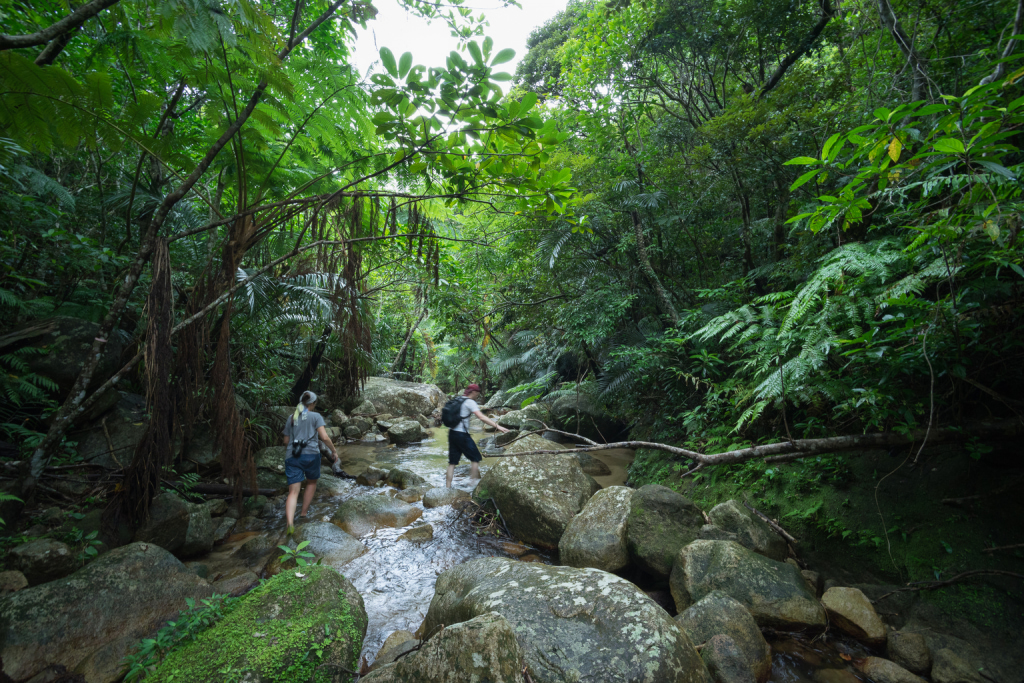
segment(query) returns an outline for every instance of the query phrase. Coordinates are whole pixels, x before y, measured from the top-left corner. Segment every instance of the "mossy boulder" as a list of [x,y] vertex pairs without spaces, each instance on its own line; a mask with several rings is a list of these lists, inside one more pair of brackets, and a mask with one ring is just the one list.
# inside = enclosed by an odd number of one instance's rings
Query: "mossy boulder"
[[921,634],[910,631],[890,631],[887,635],[887,655],[890,660],[917,675],[925,675],[929,673],[932,665],[931,653],[925,639]]
[[611,469],[602,461],[585,452],[574,453],[574,457],[579,461],[584,472],[592,476],[607,476],[611,474]]
[[368,552],[367,547],[337,526],[327,522],[311,522],[297,526],[293,540],[297,543],[310,541],[304,549],[314,554],[323,564],[337,569]]
[[680,550],[670,576],[670,589],[678,610],[682,611],[718,589],[740,603],[752,614],[758,626],[782,630],[823,629],[826,624],[825,612],[795,565],[772,560],[731,541],[715,541],[697,540]]
[[233,606],[223,619],[187,644],[171,653],[147,679],[153,683],[180,681],[244,680],[260,683],[295,681],[340,681],[349,679],[342,669],[356,670],[367,625],[367,617],[361,596],[347,579],[331,567],[311,566],[298,571],[285,571],[252,590]]
[[375,486],[379,483],[386,482],[389,472],[390,471],[377,468],[373,466],[368,466],[365,471],[358,475],[356,479],[357,484],[364,486]]
[[667,579],[680,549],[696,539],[704,521],[701,511],[688,499],[664,486],[649,484],[636,490],[630,501],[630,512],[627,524],[627,546],[631,557],[640,567],[656,577]]
[[185,540],[178,553],[179,557],[193,557],[207,553],[212,549],[217,528],[211,515],[210,507],[203,505],[189,505],[190,514]]
[[[858,669],[875,683],[925,683],[924,679],[919,677],[896,664],[886,659],[878,657],[868,657],[858,663]],[[936,683],[951,683],[953,682],[935,678]],[[967,683],[962,680],[958,683]],[[982,680],[979,676],[978,683]]]
[[692,644],[667,613],[630,582],[600,570],[552,566],[494,557],[476,559],[449,569],[438,577],[435,592],[422,628],[424,633],[465,622],[490,612],[498,613],[510,624],[523,651],[531,678],[538,683],[561,683],[565,681],[598,681],[686,683],[709,683],[708,674]]
[[42,538],[17,546],[10,552],[10,559],[16,568],[23,574],[29,585],[33,586],[55,580],[73,573],[78,566],[78,561],[70,548],[65,544],[54,539],[46,538]]
[[66,578],[19,591],[0,599],[0,653],[4,673],[18,681],[28,680],[48,666],[58,664],[84,675],[87,681],[114,681],[122,675],[123,658],[139,640],[155,632],[160,625],[186,608],[186,598],[199,600],[213,594],[210,585],[167,551],[150,543],[133,543],[110,551]]
[[511,455],[529,452],[539,450],[566,450],[568,449],[564,446],[535,434],[529,434],[504,447],[504,455]]
[[869,599],[859,589],[850,587],[832,587],[824,593],[821,599],[830,623],[840,630],[860,641],[876,647],[885,644],[887,637],[887,629]]
[[493,499],[512,535],[521,541],[543,548],[554,549],[572,518],[581,511],[586,503],[601,487],[593,478],[583,472],[577,460],[569,455],[542,455],[503,458],[483,476],[473,495],[475,500],[482,501]]
[[543,428],[545,424],[550,425],[552,421],[550,412],[544,404],[534,403],[521,410],[513,410],[501,416],[497,421],[500,426],[510,429],[525,431],[537,430]]
[[386,495],[370,495],[347,500],[341,504],[330,521],[353,536],[358,537],[366,535],[381,527],[401,528],[409,525],[422,515],[422,510]]
[[712,524],[723,531],[736,534],[736,541],[753,551],[780,562],[785,560],[788,555],[788,544],[765,522],[736,500],[729,500],[714,507],[707,513]]
[[622,486],[603,488],[587,501],[582,511],[569,522],[559,542],[559,558],[563,564],[575,567],[590,567],[610,572],[618,571],[630,564],[626,541],[626,527],[633,490]]
[[[378,377],[371,377],[366,380],[361,396],[364,402],[353,412],[369,414],[386,413],[393,415],[429,415],[444,404],[446,396],[437,385],[410,382]],[[370,403],[371,410],[365,410],[366,402]]]
[[423,500],[423,504],[424,508],[434,508],[449,505],[453,505],[457,503],[470,500],[471,498],[470,494],[459,489],[438,487],[429,489],[424,493]]
[[715,683],[755,683],[754,678],[743,655],[734,640],[728,635],[720,634],[714,636],[705,644],[701,651],[701,657]]
[[290,455],[288,446],[270,446],[257,451],[254,455],[254,459],[257,469],[283,474],[285,470],[285,459]]
[[675,620],[695,645],[705,644],[717,635],[724,635],[730,637],[738,650],[741,658],[753,679],[760,683],[767,681],[771,673],[771,649],[749,611],[740,603],[720,591],[714,591],[676,616]]
[[394,468],[388,472],[386,480],[389,485],[402,490],[413,487],[426,485],[427,481],[421,476],[407,469],[401,468]]
[[429,437],[429,432],[426,431],[419,422],[415,420],[407,419],[392,424],[388,430],[388,434],[392,442],[399,445],[421,441]]
[[403,657],[396,662],[382,665],[360,680],[369,683],[430,683],[472,681],[492,683],[520,683],[524,681],[524,653],[509,622],[499,614],[491,612],[446,628],[416,651]]
[[190,505],[174,494],[169,492],[156,496],[150,503],[148,518],[142,526],[136,531],[134,540],[138,542],[152,543],[173,553],[178,554],[184,545],[187,538],[191,515]]
[[140,395],[114,392],[117,397],[115,406],[77,436],[77,453],[86,462],[114,469],[118,469],[129,464],[133,457],[135,449],[145,433],[147,421],[145,397]]

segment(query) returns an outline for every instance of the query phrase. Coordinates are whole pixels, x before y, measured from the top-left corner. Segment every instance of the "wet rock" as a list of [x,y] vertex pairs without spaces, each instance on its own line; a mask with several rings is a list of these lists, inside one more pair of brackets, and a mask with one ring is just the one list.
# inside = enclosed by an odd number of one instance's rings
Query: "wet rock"
[[64,513],[59,507],[52,507],[45,510],[40,516],[39,521],[44,525],[50,527],[59,526],[64,520]]
[[[252,681],[282,680],[281,672],[288,671],[286,681],[312,681],[316,672],[331,671],[331,663],[349,669],[358,658],[366,630],[367,618],[362,599],[349,581],[331,567],[311,566],[298,571],[282,572],[246,594],[228,615],[187,644],[169,654],[146,680],[152,683],[171,681],[222,681],[224,670],[245,671]],[[330,680],[344,680],[342,674],[331,673]],[[314,649],[321,654],[309,656]]]
[[435,425],[432,419],[424,415],[415,415],[414,417],[420,424],[425,430],[433,428]]
[[178,552],[178,557],[194,557],[209,552],[214,544],[216,528],[208,507],[204,505],[189,505],[190,513],[185,541]]
[[343,429],[343,433],[346,438],[351,439],[359,439],[363,432],[359,427],[353,424],[349,424]]
[[[876,683],[924,683],[924,680],[896,664],[888,660],[878,657],[868,657],[858,664],[858,669]],[[945,680],[940,683],[950,683]]]
[[333,427],[342,428],[348,423],[348,417],[342,409],[336,409],[331,411],[325,421],[328,424]]
[[434,531],[433,526],[429,524],[425,525],[414,527],[405,532],[398,537],[398,540],[403,540],[411,542],[423,542],[433,540]]
[[728,635],[720,634],[714,636],[706,642],[701,652],[701,657],[715,683],[754,683],[755,679],[745,658],[732,638]]
[[886,642],[887,630],[870,601],[860,590],[850,587],[834,587],[825,592],[821,600],[831,624],[849,635],[870,645],[879,646]]
[[380,429],[385,431],[389,430],[393,427],[395,423],[390,420],[378,419],[375,425]]
[[328,522],[311,522],[297,527],[294,537],[296,544],[309,540],[309,544],[304,549],[312,553],[326,565],[336,568],[340,567],[365,554],[369,550],[363,544],[335,525]]
[[578,461],[567,455],[536,455],[502,459],[483,476],[473,495],[474,499],[479,501],[494,500],[511,534],[519,540],[542,548],[555,549],[568,523],[601,487],[590,476],[583,473]]
[[492,557],[473,560],[443,572],[437,579],[436,591],[422,629],[427,633],[443,625],[449,630],[452,626],[494,611],[508,620],[523,651],[532,679],[538,683],[611,680],[638,681],[708,683],[708,673],[691,643],[672,618],[631,583],[612,574],[593,569],[559,567]]
[[406,489],[411,487],[427,485],[427,481],[422,477],[407,469],[399,468],[391,469],[387,476],[387,483],[392,486],[399,489]]
[[287,478],[283,471],[283,464],[281,472],[274,472],[262,469],[257,469],[257,486],[260,488],[266,488],[273,489],[277,491],[284,491],[288,488]]
[[353,536],[358,537],[368,534],[381,527],[401,528],[409,525],[422,515],[422,510],[385,495],[370,495],[347,500],[343,502],[330,521]]
[[[216,444],[214,431],[206,423],[196,426],[186,451],[181,456],[183,460],[192,462],[204,467],[210,466],[219,461],[220,451]],[[181,443],[176,443],[175,448],[179,448]],[[242,400],[237,395],[235,400]]]
[[205,563],[197,561],[185,561],[183,564],[201,578],[208,579],[210,574],[209,565]]
[[[369,401],[374,408],[366,413],[389,413],[393,415],[430,415],[434,410],[442,407],[446,399],[444,392],[437,385],[401,381],[387,378],[371,377],[366,380],[361,396],[365,403]],[[357,412],[365,412],[357,408]]]
[[6,595],[28,587],[28,581],[22,572],[16,570],[0,571],[0,596]]
[[929,673],[932,665],[931,653],[923,636],[918,633],[907,631],[890,631],[887,635],[887,653],[890,660],[917,675],[925,675]]
[[[477,681],[491,683],[524,683],[524,653],[510,624],[499,614],[488,613],[446,628],[416,651],[402,657],[396,661],[375,666],[373,671],[359,680],[369,683],[468,683]],[[406,641],[395,648],[409,650],[416,641]],[[394,650],[391,654],[392,659],[400,653]],[[545,679],[533,677],[539,682]]]
[[146,412],[145,397],[133,394],[114,392],[117,404],[77,437],[78,442],[77,453],[84,461],[110,468],[119,468],[130,463],[135,449],[145,433],[146,427]]
[[229,505],[227,500],[223,499],[212,499],[206,501],[205,505],[209,510],[211,516],[222,516],[228,511]]
[[[934,653],[931,669],[931,677],[934,683],[983,683],[984,679],[977,670],[967,659],[950,648],[941,648]],[[891,683],[888,681],[881,681],[878,683]],[[923,680],[914,676],[917,681]]]
[[398,657],[410,651],[419,645],[421,641],[416,639],[414,634],[408,631],[402,630],[398,630],[389,635],[379,650],[370,669],[371,671],[384,665],[391,663]]
[[529,431],[542,429],[545,424],[551,424],[551,414],[545,405],[535,402],[524,409],[511,411],[501,416],[497,421],[500,426],[521,431]]
[[418,487],[409,488],[402,490],[394,491],[394,497],[406,503],[413,503],[422,500],[427,488],[426,486],[416,486]]
[[392,442],[399,445],[421,441],[429,436],[429,433],[422,427],[418,421],[412,420],[407,420],[393,424],[388,433]]
[[765,522],[736,500],[730,500],[717,505],[707,514],[712,524],[726,532],[735,533],[740,544],[758,553],[777,561],[784,561],[788,555],[788,544]]
[[674,618],[695,645],[708,642],[714,637],[720,635],[728,636],[738,650],[738,656],[745,666],[750,677],[760,683],[767,681],[771,673],[771,649],[751,614],[742,604],[720,591],[713,591]]
[[853,673],[844,669],[819,669],[814,672],[814,681],[817,683],[862,683],[860,679]]
[[285,459],[290,455],[288,446],[270,446],[257,451],[254,455],[254,460],[257,468],[277,473],[284,473],[285,467]]
[[542,450],[567,450],[566,447],[555,442],[545,439],[535,434],[531,434],[521,438],[505,447],[504,451],[505,455],[510,455]]
[[367,400],[362,400],[356,408],[352,410],[349,419],[352,420],[359,416],[375,415],[378,411],[374,404]]
[[459,489],[438,487],[427,490],[423,497],[423,507],[429,509],[454,504],[472,499],[470,494]]
[[343,437],[343,429],[339,427],[326,427],[325,430],[329,438],[333,441],[342,437]]
[[259,517],[269,501],[269,497],[262,495],[257,495],[246,498],[243,503],[243,512],[245,515]]
[[516,429],[510,429],[509,431],[496,434],[493,438],[494,446],[501,447],[519,437],[521,433]]
[[710,540],[731,541],[738,542],[738,535],[735,533],[728,532],[712,524],[705,524],[698,532],[698,540]]
[[753,552],[735,542],[697,540],[680,550],[669,579],[670,588],[678,609],[682,611],[715,590],[720,590],[746,607],[750,612],[759,626],[782,630],[821,629],[826,625],[825,611],[810,590],[798,569],[788,564],[775,561]]
[[185,542],[185,538],[188,534],[188,524],[190,512],[186,503],[173,494],[160,494],[150,504],[150,517],[135,533],[135,541],[143,543],[151,543],[173,553],[178,553]]
[[362,436],[361,441],[368,443],[374,443],[383,442],[387,440],[387,438],[381,434],[374,431],[372,431],[367,433]]
[[633,490],[622,486],[614,486],[599,490],[587,501],[581,512],[570,520],[559,542],[559,556],[562,563],[574,567],[590,567],[610,572],[614,572],[625,568],[629,563],[626,539],[626,527]]
[[594,476],[607,476],[611,474],[611,469],[602,461],[590,455],[589,453],[581,452],[573,455],[579,461],[584,472],[589,475]]
[[16,546],[10,553],[11,562],[24,576],[30,586],[34,586],[64,577],[74,572],[78,566],[78,560],[70,548],[64,543],[48,538],[43,538]]
[[117,681],[122,671],[124,657],[141,639],[155,632],[160,625],[186,608],[186,597],[198,601],[213,594],[210,586],[164,549],[150,543],[132,543],[104,554],[67,578],[16,592],[0,600],[0,653],[6,674],[16,680],[27,680],[49,665],[59,664],[84,675],[87,681]]
[[225,594],[234,597],[238,596],[246,592],[259,582],[259,576],[246,568],[240,568],[228,572],[224,575],[218,578],[212,585],[214,592],[218,594]]
[[814,594],[819,597],[822,595],[822,584],[823,584],[821,576],[818,572],[810,570],[801,570],[801,574],[805,579]]
[[640,567],[656,577],[667,578],[672,570],[673,563],[681,548],[697,538],[698,531],[704,524],[704,518],[699,509],[688,499],[666,487],[658,485],[646,485],[636,490],[630,501],[630,512],[627,524],[627,546],[631,557]]
[[271,552],[276,546],[273,540],[266,535],[262,534],[258,534],[248,539],[235,550],[233,556],[250,566],[254,565],[261,559],[271,554]]
[[386,481],[390,471],[368,466],[364,472],[357,476],[356,480],[357,484],[365,486],[375,486],[382,482]]

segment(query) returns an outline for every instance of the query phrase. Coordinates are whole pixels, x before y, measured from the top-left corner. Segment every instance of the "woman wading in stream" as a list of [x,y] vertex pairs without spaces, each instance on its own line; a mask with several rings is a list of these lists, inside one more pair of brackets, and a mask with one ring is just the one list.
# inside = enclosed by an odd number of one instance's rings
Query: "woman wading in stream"
[[294,412],[287,420],[283,430],[283,444],[290,447],[286,451],[285,472],[289,488],[286,503],[287,534],[294,534],[294,515],[300,488],[304,480],[306,485],[300,517],[305,518],[314,495],[320,474],[320,452],[317,440],[323,441],[330,450],[333,458],[332,470],[337,476],[342,474],[338,452],[326,430],[324,417],[314,411],[318,396],[310,390],[302,394],[301,399]]

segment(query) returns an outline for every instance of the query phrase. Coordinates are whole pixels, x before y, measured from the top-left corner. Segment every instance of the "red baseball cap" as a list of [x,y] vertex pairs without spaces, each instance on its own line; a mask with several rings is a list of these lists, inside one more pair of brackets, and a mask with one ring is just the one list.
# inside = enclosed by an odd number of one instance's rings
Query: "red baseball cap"
[[464,395],[468,395],[470,393],[474,391],[483,393],[482,392],[481,388],[477,383],[473,383],[468,385],[464,391]]

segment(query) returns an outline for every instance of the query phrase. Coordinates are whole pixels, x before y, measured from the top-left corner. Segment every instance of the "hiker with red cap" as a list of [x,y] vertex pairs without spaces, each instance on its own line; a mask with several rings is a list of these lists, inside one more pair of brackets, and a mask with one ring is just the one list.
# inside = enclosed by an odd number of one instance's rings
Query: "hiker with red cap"
[[468,385],[464,391],[463,396],[453,399],[446,404],[442,412],[442,420],[449,429],[449,462],[446,475],[446,487],[451,488],[455,468],[464,454],[471,463],[471,478],[480,479],[479,466],[482,456],[468,429],[470,418],[474,415],[484,423],[491,426],[504,433],[507,429],[500,426],[482,413],[475,399],[481,396],[481,387],[474,383]]

